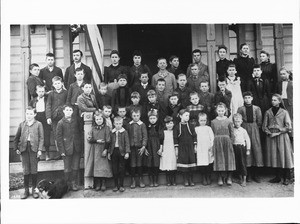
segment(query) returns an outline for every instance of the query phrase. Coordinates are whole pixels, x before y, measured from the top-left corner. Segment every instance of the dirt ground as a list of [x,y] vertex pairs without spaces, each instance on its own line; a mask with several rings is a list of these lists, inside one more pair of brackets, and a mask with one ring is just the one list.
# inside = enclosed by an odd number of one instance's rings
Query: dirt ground
[[[285,197],[294,197],[294,184],[290,184],[286,186],[280,183],[276,184],[272,184],[268,182],[273,176],[262,176],[262,183],[249,182],[246,187],[241,187],[235,180],[232,186],[225,185],[221,187],[217,185],[216,180],[209,186],[204,186],[200,183],[198,183],[193,187],[185,187],[181,184],[169,187],[165,185],[161,185],[158,187],[151,187],[131,189],[127,187],[125,192],[113,192],[111,187],[104,192],[91,190],[85,190],[81,187],[80,191],[73,192],[69,192],[63,197],[67,199],[74,198],[232,198],[262,198]],[[10,199],[19,199],[24,189],[18,189],[20,190],[10,191]]]

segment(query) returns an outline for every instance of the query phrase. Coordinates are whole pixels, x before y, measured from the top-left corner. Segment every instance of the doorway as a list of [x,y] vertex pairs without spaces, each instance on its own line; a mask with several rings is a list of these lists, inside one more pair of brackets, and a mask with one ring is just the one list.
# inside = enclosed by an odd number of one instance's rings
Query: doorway
[[187,24],[133,24],[129,25],[117,25],[118,41],[118,46],[121,57],[120,63],[123,65],[133,66],[132,56],[133,50],[141,50],[142,54],[142,64],[147,64],[154,75],[158,71],[157,64],[157,58],[164,57],[168,60],[171,55],[177,55],[180,59],[180,66],[184,72],[192,60],[191,54],[192,48],[191,29],[191,25]]

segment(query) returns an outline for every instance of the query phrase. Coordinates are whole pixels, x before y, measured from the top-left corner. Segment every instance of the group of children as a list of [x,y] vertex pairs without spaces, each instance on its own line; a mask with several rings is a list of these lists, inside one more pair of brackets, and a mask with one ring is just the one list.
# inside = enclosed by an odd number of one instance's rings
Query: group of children
[[[84,132],[82,116],[90,111],[93,115],[92,131],[87,134],[89,146],[85,153],[84,177],[94,177],[94,186],[88,186],[100,190],[106,190],[106,179],[113,177],[115,186],[112,190],[123,192],[125,172],[128,166],[131,177],[131,188],[144,187],[143,168],[147,167],[150,187],[158,187],[159,169],[166,172],[167,186],[176,185],[176,170],[183,173],[184,186],[194,186],[193,174],[196,169],[201,173],[203,186],[211,184],[212,170],[218,173],[218,185],[231,185],[234,171],[240,178],[240,186],[246,186],[246,181],[252,179],[259,183],[258,167],[266,166],[278,169],[275,177],[271,182],[280,182],[283,174],[285,184],[289,183],[289,170],[293,168],[293,152],[289,135],[292,129],[289,113],[282,106],[282,98],[284,94],[273,94],[270,100],[272,107],[265,112],[264,119],[259,104],[254,105],[255,96],[248,90],[242,94],[241,83],[234,64],[229,64],[226,77],[218,80],[218,91],[214,94],[209,91],[209,81],[204,77],[195,85],[197,73],[196,64],[191,64],[191,75],[187,78],[184,73],[177,74],[177,78],[166,70],[167,60],[161,57],[158,61],[159,72],[152,77],[152,83],[149,83],[149,70],[141,69],[139,79],[130,89],[128,85],[128,75],[123,72],[116,77],[115,86],[109,83],[100,83],[98,96],[94,96],[92,83],[84,81],[85,70],[77,67],[74,74],[76,81],[69,86],[68,91],[64,88],[62,78],[58,76],[52,78],[53,90],[48,93],[45,101],[45,87],[38,82],[35,87],[36,96],[26,111],[26,120],[20,124],[15,140],[15,150],[21,155],[24,172],[25,193],[21,198],[27,198],[29,194],[29,177],[31,173],[33,189],[36,187],[37,159],[44,147],[49,147],[49,133],[52,128],[57,148],[63,158],[65,178],[72,190],[78,190],[77,181],[80,159],[83,153]],[[254,65],[253,70],[253,77],[260,78],[261,70],[259,65]],[[283,68],[280,72],[282,77],[286,76],[287,70]],[[266,135],[266,145],[262,146],[262,135]],[[189,85],[188,79],[193,77],[193,85]],[[113,51],[111,57],[120,56]],[[38,66],[33,66],[29,68],[31,72]],[[33,196],[38,197],[34,191]]]

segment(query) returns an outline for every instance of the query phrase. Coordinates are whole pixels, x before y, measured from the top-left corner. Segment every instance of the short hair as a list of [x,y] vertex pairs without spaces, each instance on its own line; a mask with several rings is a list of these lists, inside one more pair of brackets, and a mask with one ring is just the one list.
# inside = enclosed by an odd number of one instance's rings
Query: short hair
[[104,109],[104,108],[112,110],[112,106],[108,105],[103,105],[103,111]]
[[55,55],[52,53],[50,52],[46,54],[46,57],[51,57],[55,58]]
[[24,111],[31,110],[34,112],[35,115],[37,113],[36,110],[37,109],[31,106],[29,106],[25,108],[27,109]]
[[126,106],[122,106],[120,105],[118,106],[117,107],[117,111],[118,113],[119,109],[125,109],[125,110],[127,113]]
[[114,117],[114,122],[117,122],[122,121],[123,124],[123,118],[119,116],[115,116],[117,117]]
[[141,77],[141,75],[146,74],[147,74],[148,77],[148,72],[149,74],[148,70],[143,67],[141,67],[140,73],[141,73],[139,77]]
[[112,50],[110,54],[110,58],[113,54],[117,54],[119,58],[120,56],[120,54],[118,50]]
[[169,100],[171,97],[175,97],[176,96],[179,100],[179,93],[176,91],[175,91],[169,96]]
[[254,64],[253,67],[253,69],[258,68],[262,69],[261,68],[261,65],[257,64]]
[[182,73],[178,74],[178,80],[179,78],[180,77],[181,77],[185,76],[186,78],[186,74]]
[[140,109],[136,108],[135,108],[131,110],[131,117],[133,113],[136,113],[141,114],[141,113]]
[[232,68],[236,68],[236,65],[233,63],[231,63],[229,64],[227,69],[229,69],[231,67]]
[[143,57],[142,56],[142,52],[139,50],[134,50],[134,53],[133,51],[132,57],[137,56]]
[[194,63],[193,62],[190,66],[190,68],[197,66],[198,68],[198,64]]
[[197,92],[193,91],[193,93],[192,91],[189,95],[190,100],[192,96],[197,95],[199,99],[199,94]]
[[207,114],[202,112],[201,111],[198,115],[198,119],[201,117],[205,117],[207,120]]
[[158,64],[160,60],[164,60],[167,61],[166,58],[161,57],[157,59]]
[[139,98],[140,99],[141,98],[139,93],[135,91],[131,93],[131,98]]
[[174,60],[172,59],[178,58],[179,60],[179,57],[175,55],[172,55],[171,57],[170,55],[169,62],[172,62]]
[[166,116],[164,119],[164,123],[168,123],[173,122],[173,117],[171,116]]
[[250,46],[246,43],[242,43],[242,45],[241,43],[239,48],[240,50],[245,46]]
[[218,84],[219,82],[223,82],[227,83],[226,78],[225,76],[219,76],[218,80]]
[[150,110],[147,115],[149,116],[147,117],[156,116],[158,119],[158,113],[157,109],[152,108],[151,110],[150,108]]
[[35,63],[31,63],[33,64],[30,64],[29,68],[30,72],[34,67],[39,67],[39,65]]
[[220,102],[216,105],[216,109],[220,108],[218,107],[224,107],[227,111],[227,107],[225,103],[221,102]]
[[248,96],[254,97],[253,96],[253,95],[251,91],[245,91],[247,92],[243,92],[243,97]]
[[100,89],[102,86],[102,88],[106,87],[106,89],[108,85],[106,84],[108,83],[102,82],[99,84]]
[[90,82],[83,82],[81,86],[82,87],[84,87],[86,85],[91,85],[92,87],[92,83]]
[[272,97],[276,97],[279,101],[281,104],[282,102],[282,98],[280,94],[275,93],[275,94],[272,95]]
[[227,47],[225,45],[222,45],[218,46],[218,52],[220,49],[224,49],[227,53]]
[[209,81],[205,80],[202,80],[200,83],[200,87],[202,83],[207,83],[209,87]]
[[262,50],[261,49],[260,54],[266,54],[268,58],[270,57],[270,53],[264,50]]
[[237,113],[233,115],[233,120],[237,120],[238,119],[242,120],[243,119],[241,114],[239,113]]
[[103,114],[102,111],[96,110],[93,115],[93,117],[102,116],[103,118]]
[[157,84],[158,82],[162,82],[166,83],[166,80],[162,78],[160,78],[157,80]]
[[41,85],[37,85],[36,87],[36,91],[39,87],[39,89],[43,88],[45,91],[45,86]]
[[71,108],[73,111],[73,107],[71,105],[65,104],[62,109],[65,110],[67,108]]
[[77,49],[73,51],[73,54],[76,53],[80,52],[81,58],[83,56],[83,52],[81,50]]
[[52,79],[52,83],[56,82],[57,81],[61,81],[62,83],[62,78],[58,76],[54,76]]
[[118,75],[117,80],[119,81],[121,79],[125,79],[127,82],[127,75],[126,74],[122,74],[122,73]]
[[152,89],[147,92],[147,96],[153,96],[153,95],[157,96],[157,93],[153,90]]
[[179,115],[182,115],[187,112],[189,113],[191,112],[187,109],[182,109],[179,111]]
[[201,56],[202,54],[202,53],[200,49],[194,49],[192,52],[192,54],[196,53],[200,53]]
[[75,75],[76,73],[77,72],[81,72],[82,70],[84,75],[85,74],[84,69],[80,67],[79,67],[75,69]]

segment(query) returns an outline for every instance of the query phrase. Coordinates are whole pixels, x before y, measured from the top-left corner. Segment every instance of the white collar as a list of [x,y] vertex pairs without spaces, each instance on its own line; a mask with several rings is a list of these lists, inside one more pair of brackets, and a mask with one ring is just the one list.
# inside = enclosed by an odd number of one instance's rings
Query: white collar
[[142,83],[140,84],[144,87],[147,87],[148,83],[144,84]]
[[[121,133],[125,131],[125,129],[123,127],[119,130],[118,131],[120,133]],[[115,127],[112,131],[112,133],[113,133],[117,132],[116,128]]]
[[129,122],[130,125],[134,123],[138,123],[136,124],[140,125],[144,123],[140,120],[138,122],[134,122],[133,120]]
[[76,69],[77,68],[81,67],[81,62],[77,63],[74,63]]

